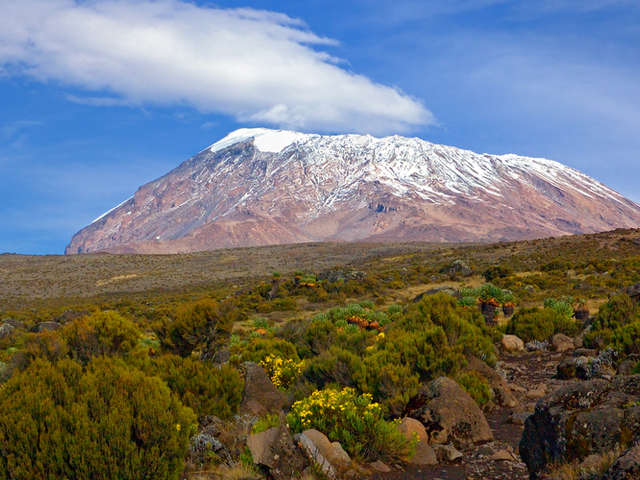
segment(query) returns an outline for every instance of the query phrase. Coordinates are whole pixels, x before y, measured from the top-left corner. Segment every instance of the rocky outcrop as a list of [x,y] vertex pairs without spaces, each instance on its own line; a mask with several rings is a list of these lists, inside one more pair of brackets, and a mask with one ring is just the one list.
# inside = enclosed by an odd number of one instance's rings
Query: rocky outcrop
[[289,480],[297,477],[308,465],[302,453],[295,444],[288,428],[286,424],[279,427],[274,427],[263,432],[249,435],[247,441],[247,445],[252,455],[253,460],[255,464],[261,465],[269,469],[270,476],[275,480]]
[[328,438],[322,433],[314,429],[309,429],[296,436],[296,440],[309,459],[327,478],[332,479],[341,478],[349,470],[352,465],[351,459],[341,446],[339,442],[330,442]]
[[270,413],[277,413],[281,411],[285,405],[287,400],[285,395],[274,386],[264,369],[260,366],[252,362],[245,362],[242,366],[242,370],[244,371],[245,383],[243,398],[241,405],[241,412],[260,417]]
[[441,377],[425,385],[422,385],[417,395],[409,401],[406,411],[407,416],[414,418],[422,422],[425,427],[430,443],[442,444],[451,442],[458,446],[471,445],[489,441],[493,439],[491,430],[483,413],[476,403],[453,379]]
[[[640,206],[583,174],[553,161],[512,155],[487,155],[430,143],[419,139],[398,137],[376,138],[366,135],[327,136],[261,129],[241,129],[209,147],[165,175],[139,188],[134,195],[74,235],[65,252],[69,254],[105,251],[117,253],[176,253],[231,247],[322,241],[505,241],[611,230],[617,227],[637,227],[640,223]],[[455,265],[453,276],[468,274],[468,265]],[[477,208],[480,203],[493,208]]]
[[582,460],[592,453],[604,453],[640,440],[640,375],[615,377],[610,381],[602,379],[571,383],[557,390],[537,403],[534,414],[525,421],[525,428],[520,445],[520,453],[530,472],[532,479],[536,479],[550,463],[563,463]]

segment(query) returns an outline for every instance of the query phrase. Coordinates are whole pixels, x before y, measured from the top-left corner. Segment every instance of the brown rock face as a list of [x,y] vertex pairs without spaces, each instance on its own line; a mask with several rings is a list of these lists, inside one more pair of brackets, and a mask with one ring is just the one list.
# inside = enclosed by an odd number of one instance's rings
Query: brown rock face
[[380,139],[363,135],[324,136],[260,129],[238,130],[157,180],[141,187],[133,196],[76,234],[66,249],[67,254],[107,251],[111,252],[174,253],[230,247],[321,241],[502,241],[602,231],[622,227],[640,227],[640,207],[600,183],[554,161],[508,155],[494,156],[438,145],[415,138],[389,137]]
[[442,444],[452,442],[457,446],[462,446],[478,444],[493,440],[493,435],[484,415],[476,403],[453,379],[441,377],[423,386],[415,397],[411,399],[407,407],[407,416],[420,420],[425,427],[430,443]]
[[279,413],[285,405],[286,401],[285,395],[274,386],[264,369],[260,366],[251,362],[245,362],[242,366],[245,373],[245,385],[241,407],[241,411],[255,416],[260,417],[270,413]]

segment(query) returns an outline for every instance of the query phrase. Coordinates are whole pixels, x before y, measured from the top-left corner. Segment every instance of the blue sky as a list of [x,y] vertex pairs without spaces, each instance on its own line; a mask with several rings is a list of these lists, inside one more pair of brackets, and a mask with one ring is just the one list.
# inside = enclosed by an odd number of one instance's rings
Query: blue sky
[[640,202],[640,3],[635,0],[372,0],[239,1],[123,0],[24,0],[0,4],[0,251],[24,253],[61,253],[72,234],[132,194],[139,186],[158,177],[237,127],[270,126],[331,133],[368,132],[380,135],[399,133],[488,153],[514,153],[555,159],[585,172]]

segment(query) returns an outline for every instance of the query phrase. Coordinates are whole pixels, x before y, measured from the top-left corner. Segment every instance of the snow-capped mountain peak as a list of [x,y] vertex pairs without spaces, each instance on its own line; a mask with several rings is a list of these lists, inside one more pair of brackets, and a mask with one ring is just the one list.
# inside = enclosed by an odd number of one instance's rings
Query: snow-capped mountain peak
[[101,250],[159,252],[188,251],[231,246],[334,240],[405,240],[458,241],[508,240],[640,226],[640,207],[604,185],[578,171],[551,160],[513,155],[489,155],[400,136],[378,138],[368,135],[321,135],[282,130],[256,128],[235,130],[165,176],[140,188],[133,197],[103,216],[75,236],[66,252],[73,253]]

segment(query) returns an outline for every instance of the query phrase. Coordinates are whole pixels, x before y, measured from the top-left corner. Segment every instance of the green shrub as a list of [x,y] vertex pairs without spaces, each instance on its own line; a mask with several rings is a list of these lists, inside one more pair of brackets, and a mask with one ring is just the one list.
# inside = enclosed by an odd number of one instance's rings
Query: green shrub
[[486,378],[477,372],[463,372],[456,377],[456,380],[481,408],[484,407],[492,402],[494,398],[494,393]]
[[144,368],[149,375],[157,375],[167,383],[171,390],[179,396],[184,404],[192,409],[201,418],[210,414],[225,419],[237,413],[241,401],[244,388],[244,380],[239,371],[229,365],[216,366],[211,363],[170,354],[167,354],[148,360]]
[[382,406],[372,402],[372,396],[368,394],[358,395],[353,388],[338,389],[329,388],[315,391],[311,396],[294,403],[287,419],[293,431],[300,432],[307,429],[314,428],[324,433],[332,441],[338,441],[351,456],[371,461],[379,459],[393,461],[405,459],[410,453],[412,446],[393,422],[388,422],[383,419]]
[[512,270],[506,266],[498,265],[494,265],[483,272],[483,276],[487,282],[492,282],[500,278],[506,277],[512,274]]
[[614,329],[622,325],[636,321],[640,319],[640,306],[630,297],[626,294],[620,294],[610,298],[606,303],[601,306],[594,322],[593,321],[592,330],[608,329]]
[[579,328],[577,322],[572,318],[567,316],[566,313],[562,313],[562,309],[558,310],[548,307],[542,309],[534,308],[521,310],[511,318],[506,328],[507,333],[514,334],[526,342],[534,340],[543,341],[550,339],[555,333],[562,333],[571,336],[576,334]]
[[191,355],[195,350],[199,350],[202,357],[207,358],[211,357],[222,343],[229,338],[233,323],[241,318],[239,311],[235,306],[229,303],[219,304],[213,300],[202,300],[195,303],[180,305],[175,312],[175,319],[167,327],[163,337],[163,346],[173,352],[183,357]]
[[100,311],[76,320],[68,324],[62,329],[61,334],[69,348],[72,358],[87,363],[92,357],[108,355],[123,355],[131,351],[138,343],[141,333],[133,322],[114,311]]
[[21,480],[41,479],[60,480],[72,478],[131,479],[177,479],[182,471],[190,435],[195,429],[193,412],[182,405],[158,377],[149,377],[112,359],[96,358],[85,367],[71,360],[63,360],[56,364],[43,360],[35,360],[25,371],[15,374],[0,390],[0,443],[2,450],[0,457],[0,477]]

